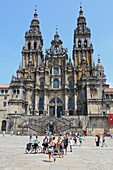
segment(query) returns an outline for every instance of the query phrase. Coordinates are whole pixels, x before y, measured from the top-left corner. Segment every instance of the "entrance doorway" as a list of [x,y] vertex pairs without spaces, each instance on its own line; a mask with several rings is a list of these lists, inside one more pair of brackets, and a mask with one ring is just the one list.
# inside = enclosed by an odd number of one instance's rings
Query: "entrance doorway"
[[54,98],[50,101],[49,106],[49,115],[51,116],[55,116],[60,117],[63,113],[63,104],[61,99],[59,98]]
[[50,106],[50,116],[55,116],[55,106]]
[[2,123],[1,131],[6,131],[6,120],[3,120]]
[[61,117],[62,115],[62,106],[57,106],[57,117]]

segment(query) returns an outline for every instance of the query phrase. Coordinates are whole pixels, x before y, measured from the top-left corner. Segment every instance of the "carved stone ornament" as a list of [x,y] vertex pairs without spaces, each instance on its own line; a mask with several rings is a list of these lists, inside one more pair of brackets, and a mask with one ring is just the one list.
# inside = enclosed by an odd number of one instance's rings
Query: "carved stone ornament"
[[58,65],[58,60],[54,60],[54,65]]

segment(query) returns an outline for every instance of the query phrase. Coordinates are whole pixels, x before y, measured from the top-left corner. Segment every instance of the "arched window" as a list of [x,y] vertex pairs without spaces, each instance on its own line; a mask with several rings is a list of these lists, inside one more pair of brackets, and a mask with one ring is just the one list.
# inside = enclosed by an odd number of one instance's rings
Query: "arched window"
[[72,80],[69,80],[69,88],[72,89],[73,88],[73,84]]
[[44,98],[41,97],[39,100],[39,109],[44,109]]
[[78,43],[78,48],[81,48],[81,40],[79,40]]
[[59,88],[59,80],[58,79],[54,79],[53,86],[53,88]]
[[54,74],[59,74],[59,67],[54,67]]
[[34,42],[34,50],[38,49],[37,48],[37,42]]
[[84,43],[84,47],[87,48],[87,40],[85,40]]
[[13,93],[16,94],[16,90],[13,90]]
[[68,101],[68,109],[73,109],[73,103],[72,98],[69,98]]
[[18,95],[20,92],[18,88],[17,93]]
[[42,82],[44,81],[40,82],[40,89],[44,89],[44,82]]
[[54,98],[49,102],[51,103],[55,103],[55,98]]
[[62,100],[58,98],[57,99],[57,103],[62,103]]
[[32,43],[28,42],[28,50],[32,49],[31,48],[31,44]]

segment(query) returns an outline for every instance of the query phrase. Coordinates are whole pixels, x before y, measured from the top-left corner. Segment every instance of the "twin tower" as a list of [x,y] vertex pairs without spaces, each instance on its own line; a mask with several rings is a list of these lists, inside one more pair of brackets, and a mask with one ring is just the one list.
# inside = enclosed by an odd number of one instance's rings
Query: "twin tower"
[[34,16],[31,22],[29,31],[25,32],[25,45],[22,50],[22,63],[19,67],[16,72],[16,76],[12,76],[12,78],[9,89],[10,95],[8,110],[8,113],[15,114],[15,113],[19,114],[34,115],[54,116],[59,117],[63,116],[66,117],[81,116],[81,118],[93,114],[97,114],[102,112],[101,108],[102,104],[102,90],[106,85],[106,77],[104,73],[104,68],[100,61],[100,57],[98,57],[98,62],[96,65],[93,59],[93,47],[91,43],[91,34],[90,30],[87,26],[86,19],[83,14],[82,5],[80,8],[79,15],[77,19],[77,26],[74,32],[73,55],[72,60],[68,58],[67,49],[63,47],[63,43],[59,36],[57,29],[49,49],[46,49],[45,55],[43,55],[42,46],[43,48],[43,39],[41,33],[38,17],[37,10],[35,10]]

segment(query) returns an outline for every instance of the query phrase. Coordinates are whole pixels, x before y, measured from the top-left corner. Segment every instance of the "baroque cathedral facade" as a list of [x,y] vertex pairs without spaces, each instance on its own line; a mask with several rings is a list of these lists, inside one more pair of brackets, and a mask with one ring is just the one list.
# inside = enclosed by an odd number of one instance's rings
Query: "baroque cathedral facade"
[[[74,32],[73,54],[72,59],[68,57],[68,52],[67,48],[64,48],[57,29],[49,49],[46,49],[45,55],[44,57],[42,49],[43,47],[43,40],[40,28],[40,24],[38,18],[37,10],[35,10],[34,16],[31,22],[29,31],[25,32],[25,45],[22,49],[22,63],[16,71],[17,75],[12,77],[11,82],[8,89],[9,93],[8,107],[7,111],[9,115],[15,115],[34,116],[38,119],[40,116],[48,118],[51,117],[56,117],[59,122],[60,118],[70,120],[73,127],[82,127],[82,129],[93,128],[97,127],[100,128],[106,126],[107,120],[102,117],[108,111],[106,101],[105,90],[110,88],[106,81],[106,76],[104,72],[104,68],[101,63],[99,55],[98,58],[98,62],[99,63],[95,64],[93,56],[93,46],[91,42],[91,31],[87,26],[86,19],[83,14],[82,5],[80,7],[79,15],[77,19],[77,26]],[[112,112],[113,110],[112,101],[110,106]],[[50,121],[54,121],[51,118]]]

